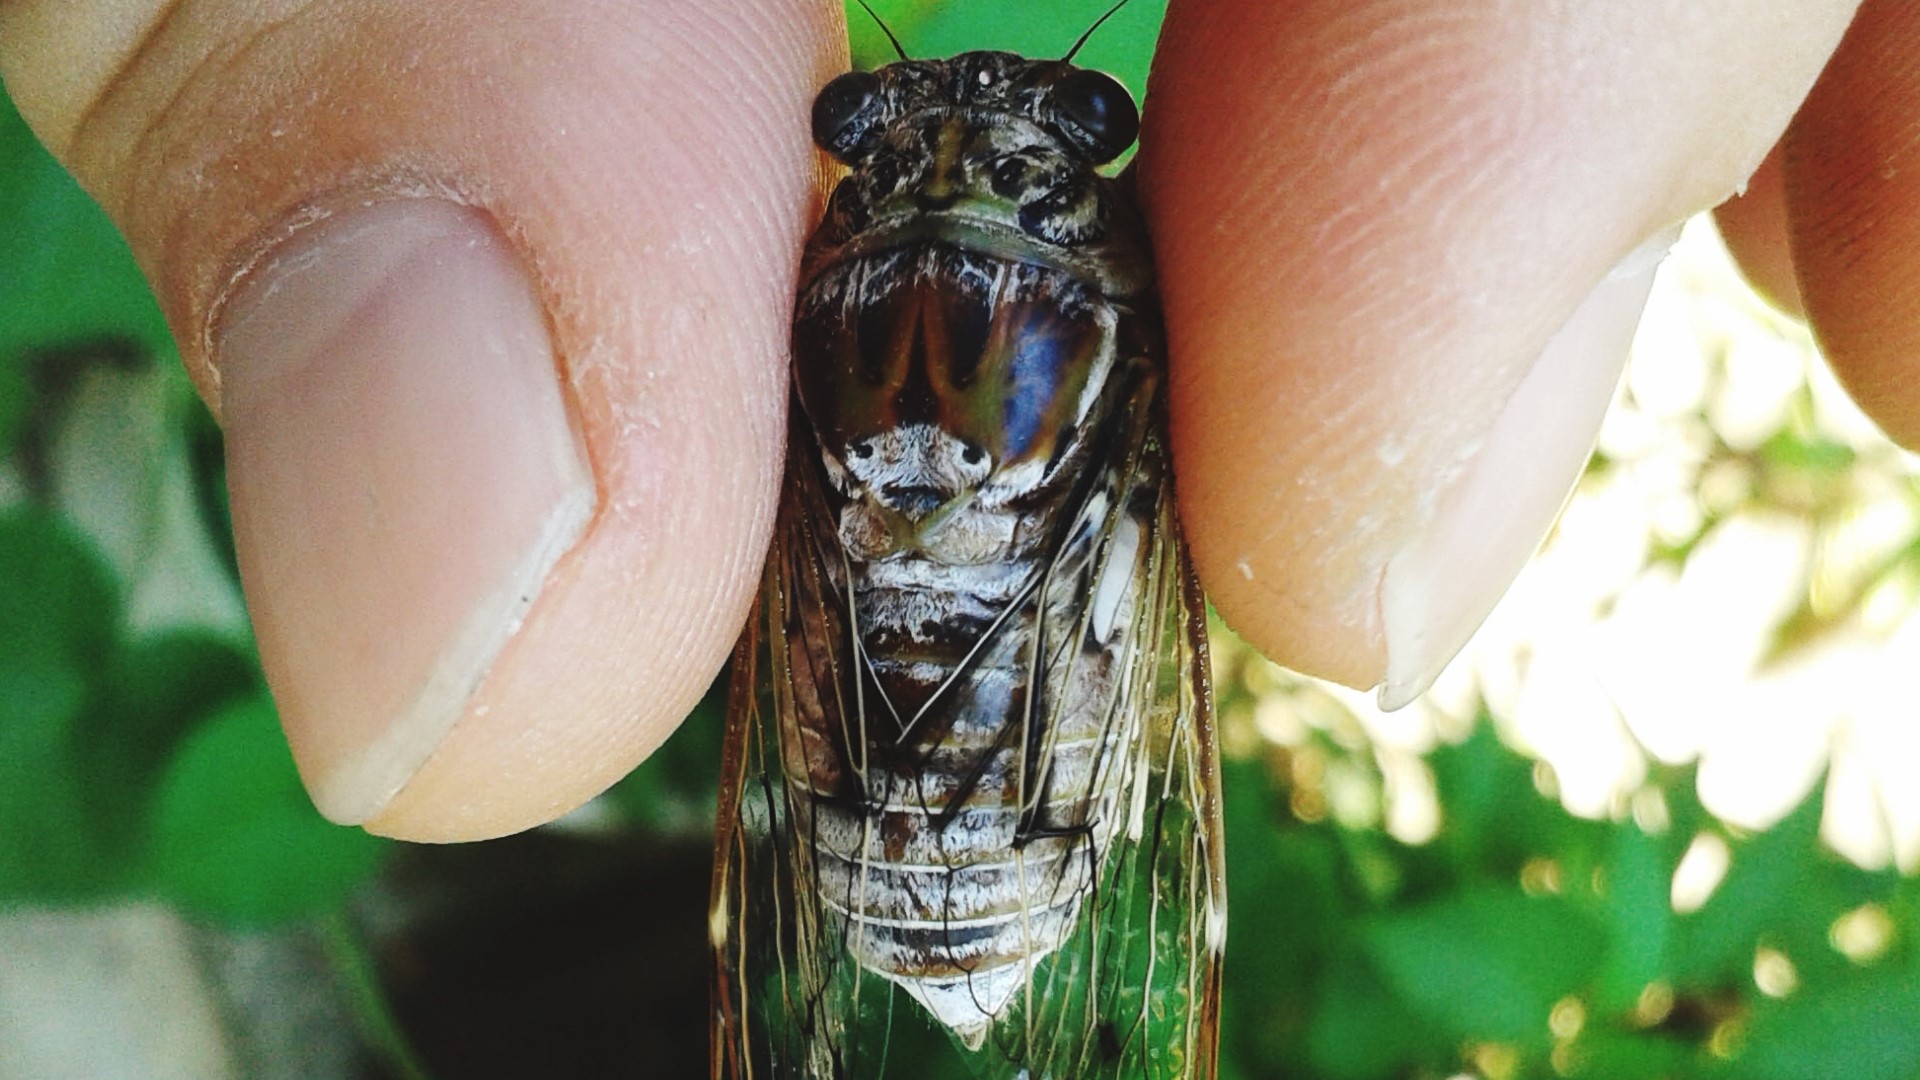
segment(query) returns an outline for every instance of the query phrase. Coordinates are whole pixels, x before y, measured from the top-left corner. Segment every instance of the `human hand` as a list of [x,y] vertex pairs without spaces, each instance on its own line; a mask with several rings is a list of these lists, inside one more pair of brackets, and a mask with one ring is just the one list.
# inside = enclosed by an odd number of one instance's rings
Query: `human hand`
[[236,543],[262,660],[308,789],[327,816],[406,838],[467,839],[526,828],[584,802],[661,742],[706,688],[744,618],[769,530],[784,431],[786,315],[820,180],[806,122],[812,92],[846,65],[844,34],[832,3],[479,3],[434,5],[22,0],[0,4],[0,69],[25,117],[121,227],[160,298],[196,383],[225,428]]
[[[784,430],[786,321],[799,249],[821,192],[806,119],[813,92],[846,65],[834,3],[474,3],[449,7],[14,0],[0,7],[0,70],[35,129],[116,218],[155,285],[201,391],[227,428],[236,536],[263,658],[305,779],[325,813],[394,836],[458,840],[526,828],[585,801],[662,741],[705,687],[744,618],[769,530]],[[1645,272],[1604,280],[1635,248],[1735,189],[1780,134],[1845,27],[1851,3],[1755,4],[1739,12],[1592,1],[1510,11],[1428,2],[1292,5],[1174,2],[1147,112],[1141,166],[1172,336],[1174,439],[1184,518],[1209,593],[1235,628],[1284,664],[1403,697],[1437,673],[1530,553],[1581,465],[1646,290]],[[1849,106],[1896,118],[1900,7],[1871,7],[1790,136],[1787,174],[1828,218],[1794,212],[1794,237],[1816,326],[1845,371],[1886,371],[1882,348],[1902,238],[1838,229],[1887,199],[1878,169],[1900,151],[1891,123],[1849,131]],[[1756,190],[1735,245],[1744,255],[1778,251],[1785,215]],[[1914,439],[1914,414],[1861,391],[1896,438]]]

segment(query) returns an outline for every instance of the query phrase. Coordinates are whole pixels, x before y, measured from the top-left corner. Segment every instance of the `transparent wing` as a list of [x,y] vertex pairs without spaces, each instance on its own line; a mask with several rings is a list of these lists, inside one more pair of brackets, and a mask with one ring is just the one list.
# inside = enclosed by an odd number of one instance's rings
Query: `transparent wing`
[[[710,928],[715,950],[713,1057],[715,1077],[852,1078],[878,1077],[1179,1078],[1212,1077],[1225,894],[1203,603],[1185,558],[1164,463],[1161,412],[1149,377],[1133,394],[1088,508],[1092,542],[1063,553],[1027,601],[1040,610],[1032,661],[1036,694],[1013,738],[1021,749],[1022,818],[1013,858],[1036,910],[1071,887],[1074,915],[1065,939],[1037,949],[1018,989],[973,1043],[939,1022],[897,983],[865,967],[853,954],[845,924],[823,895],[815,845],[823,816],[806,808],[824,761],[852,776],[864,776],[869,712],[885,707],[865,693],[834,532],[822,515],[807,435],[796,431],[777,536],[755,615],[736,653]],[[1088,719],[1061,713],[1089,696],[1067,691],[1102,663],[1099,686],[1112,688],[1092,724],[1105,732],[1104,751],[1079,760],[1059,745]],[[1071,821],[1048,800],[1077,762],[1115,775],[1106,797]],[[1046,842],[1066,845],[1094,867],[1090,881],[1049,880],[1040,860],[1025,861]],[[800,707],[842,717],[847,737],[836,747],[805,737],[793,717]]]
[[[811,837],[796,828],[786,751],[805,753],[788,723],[784,745],[782,717],[791,717],[799,698],[830,697],[836,710],[858,711],[858,704],[836,700],[841,687],[858,686],[845,609],[836,595],[825,559],[834,553],[816,515],[818,502],[802,491],[813,464],[790,453],[789,477],[759,598],[734,656],[709,930],[716,959],[712,1050],[713,1076],[730,1078],[845,1077],[856,1075],[839,1067],[849,1029],[858,1030],[858,1016],[847,1016],[831,988],[851,958],[826,938]],[[797,783],[805,784],[805,768],[793,769]]]
[[[1126,449],[1121,458],[1114,505],[1090,575],[1090,596],[1076,608],[1062,602],[1047,622],[1059,653],[1071,655],[1089,633],[1099,637],[1105,605],[1120,607],[1128,625],[1118,632],[1125,669],[1107,723],[1123,749],[1102,766],[1120,770],[1119,800],[1104,812],[1118,816],[1071,939],[1036,967],[1023,1008],[997,1029],[992,1044],[1006,1064],[981,1070],[981,1076],[1160,1078],[1212,1077],[1214,1071],[1220,956],[1224,944],[1225,887],[1204,604],[1184,552],[1164,461],[1159,409],[1148,387],[1135,396]],[[1056,685],[1075,676],[1071,659],[1052,664],[1048,680]],[[1055,716],[1041,726],[1050,733],[1068,726]],[[1103,830],[1093,829],[1086,843],[1096,843]]]

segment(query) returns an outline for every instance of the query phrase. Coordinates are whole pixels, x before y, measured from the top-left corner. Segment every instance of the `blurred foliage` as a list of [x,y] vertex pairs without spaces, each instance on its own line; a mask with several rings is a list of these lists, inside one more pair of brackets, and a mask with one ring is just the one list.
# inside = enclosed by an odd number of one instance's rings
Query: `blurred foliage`
[[[1345,823],[1327,809],[1344,798],[1328,787],[1364,788],[1376,810],[1387,783],[1374,746],[1350,730],[1309,730],[1291,744],[1266,740],[1243,729],[1260,696],[1276,693],[1267,662],[1219,634],[1222,708],[1234,752],[1225,777],[1233,918],[1227,969],[1225,1071],[1229,1077],[1420,1078],[1815,1076],[1840,1064],[1878,1076],[1920,1075],[1920,1040],[1912,1036],[1911,988],[1920,977],[1914,888],[1894,870],[1866,871],[1819,846],[1820,786],[1771,829],[1751,835],[1717,821],[1698,803],[1693,767],[1659,769],[1620,820],[1591,820],[1572,815],[1539,787],[1551,776],[1500,742],[1484,714],[1463,741],[1442,745],[1425,757],[1442,820],[1428,841],[1408,844],[1379,826]],[[1684,857],[1703,842],[1725,846],[1726,873],[1698,908],[1675,911],[1675,878]]]
[[[156,305],[118,233],[52,158],[43,151],[10,105],[0,110],[0,219],[8,226],[0,232],[0,352],[15,359],[21,352],[91,340],[116,339],[166,360],[174,357],[174,346]],[[0,368],[0,441],[9,437],[8,417],[22,417],[22,373],[14,362]]]
[[[1006,6],[982,3],[951,3],[938,0],[873,0],[872,7],[911,58],[942,57],[970,50],[1002,50],[1037,58],[1063,57],[1112,4],[1112,0],[1063,0],[1019,8],[1015,18]],[[1131,0],[1091,36],[1075,57],[1075,65],[1103,70],[1121,80],[1139,99],[1143,96],[1154,43],[1166,9],[1166,0]],[[871,69],[897,59],[893,46],[872,17],[849,0],[847,14],[854,68]]]
[[[1284,676],[1223,634],[1218,659],[1232,900],[1222,1062],[1225,1077],[1419,1078],[1920,1076],[1920,891],[1894,869],[1861,869],[1821,845],[1822,784],[1770,828],[1749,832],[1717,820],[1700,802],[1695,766],[1658,764],[1606,816],[1578,817],[1555,799],[1552,770],[1502,741],[1506,718],[1484,701],[1415,765],[1437,811],[1431,829],[1412,837],[1389,820],[1406,794],[1405,767],[1322,688]],[[186,587],[229,598],[235,589],[217,431],[179,377],[165,328],[117,234],[7,109],[0,112],[0,909],[159,897],[199,919],[234,928],[340,922],[338,915],[390,865],[394,845],[322,822],[303,796],[245,631],[219,618],[143,617],[151,568],[141,552],[187,541],[213,570]],[[1698,514],[1647,551],[1651,563],[1686,567],[1719,523],[1756,506],[1842,530],[1852,518],[1862,452],[1820,428],[1805,401],[1761,440],[1732,442],[1706,427],[1692,448]],[[656,835],[702,831],[711,820],[723,704],[717,691],[673,740],[600,803],[595,827]],[[160,465],[133,488],[133,504],[164,501],[168,475],[184,484],[184,521],[123,505],[132,527],[101,516],[69,462],[78,404],[103,387],[158,418]],[[1106,3],[1051,4],[1013,19],[1003,5],[875,0],[875,8],[914,56],[990,47],[1061,56]],[[1909,537],[1808,596],[1779,627],[1779,655],[1834,633],[1891,584],[1910,583],[1920,565],[1920,541]],[[1140,94],[1163,2],[1135,0],[1088,42],[1079,62],[1114,72]],[[886,63],[893,49],[856,6],[848,14],[856,65]],[[1686,862],[1725,865],[1683,898]],[[1589,480],[1629,467],[1604,445]]]

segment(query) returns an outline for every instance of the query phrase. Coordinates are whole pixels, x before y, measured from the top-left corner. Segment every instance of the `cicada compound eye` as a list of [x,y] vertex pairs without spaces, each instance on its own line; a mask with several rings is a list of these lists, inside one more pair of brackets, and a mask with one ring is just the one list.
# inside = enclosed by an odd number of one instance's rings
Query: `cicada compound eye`
[[865,71],[851,71],[836,77],[818,93],[812,109],[812,135],[817,146],[844,162],[857,150],[869,125],[869,115],[879,96],[881,82],[878,75]]
[[1098,164],[1113,160],[1132,145],[1139,132],[1139,112],[1129,91],[1113,77],[1097,71],[1081,69],[1069,73],[1055,85],[1053,97],[1061,117],[1075,129],[1071,132]]

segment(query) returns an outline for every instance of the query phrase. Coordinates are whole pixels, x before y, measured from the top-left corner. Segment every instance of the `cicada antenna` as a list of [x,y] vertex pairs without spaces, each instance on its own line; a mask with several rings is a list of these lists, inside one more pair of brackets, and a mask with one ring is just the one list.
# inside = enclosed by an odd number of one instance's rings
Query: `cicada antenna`
[[869,16],[881,30],[892,46],[900,60],[905,61],[909,59],[900,42],[888,26],[865,0],[855,0],[859,5]]
[[1127,4],[1131,0],[1118,0],[1086,30],[1062,59],[1061,63],[1070,63],[1074,57],[1100,27]]

